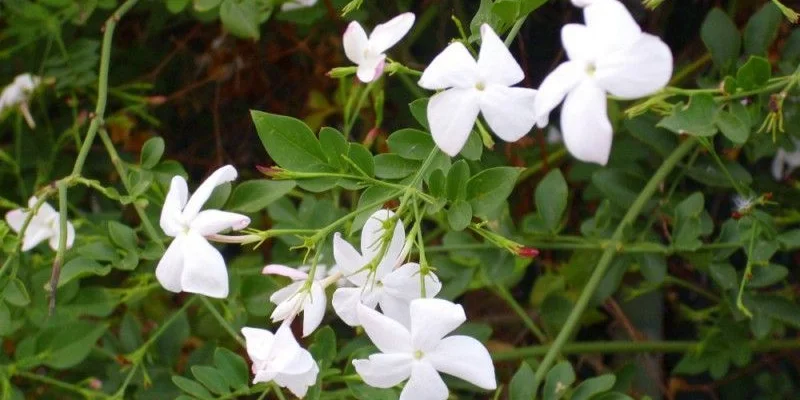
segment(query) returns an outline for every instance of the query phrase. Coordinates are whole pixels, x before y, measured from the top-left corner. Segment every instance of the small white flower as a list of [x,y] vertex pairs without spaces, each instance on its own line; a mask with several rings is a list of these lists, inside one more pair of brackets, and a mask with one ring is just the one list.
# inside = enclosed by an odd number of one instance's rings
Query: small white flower
[[672,55],[668,46],[657,37],[643,32],[622,4],[615,0],[595,0],[578,4],[588,4],[584,9],[585,24],[566,24],[561,31],[562,40],[569,61],[562,63],[542,82],[536,97],[534,109],[539,127],[547,126],[549,113],[563,100],[561,115],[561,128],[566,148],[579,160],[605,165],[610,154],[612,139],[612,127],[607,116],[606,103],[606,93],[625,99],[635,99],[654,93],[666,85],[672,73]]
[[31,115],[28,104],[31,95],[41,83],[41,78],[27,73],[16,76],[12,84],[5,87],[0,95],[0,113],[4,112],[8,109],[15,108],[19,108],[27,123],[32,130],[36,125]]
[[779,182],[791,174],[794,169],[800,167],[800,140],[792,138],[795,147],[795,151],[788,151],[779,147],[774,157],[771,169],[773,177]]
[[485,24],[481,26],[482,41],[477,63],[461,42],[452,43],[439,54],[424,71],[418,83],[423,88],[434,90],[445,90],[431,97],[427,107],[427,115],[434,143],[444,152],[451,156],[458,154],[465,144],[479,114],[483,115],[490,128],[504,141],[515,142],[530,131],[535,122],[532,109],[537,90],[511,86],[524,80],[524,73],[505,45],[489,25]]
[[302,398],[306,393],[309,387],[316,383],[319,368],[309,352],[301,347],[292,334],[287,325],[281,325],[274,335],[267,330],[245,327],[241,331],[246,341],[246,348],[249,356],[252,361],[252,371],[254,375],[253,384],[272,381],[282,387],[286,387],[295,395]]
[[227,269],[222,255],[207,241],[206,236],[213,235],[227,229],[241,230],[251,223],[248,217],[240,214],[216,210],[200,210],[217,186],[237,178],[237,172],[233,166],[227,165],[213,172],[197,189],[189,199],[187,183],[180,175],[173,178],[165,200],[160,219],[160,226],[167,235],[175,238],[165,252],[156,269],[156,277],[164,288],[173,292],[183,291],[202,294],[212,297],[223,298],[227,296],[229,291]]
[[[54,250],[58,249],[60,234],[60,229],[59,224],[60,214],[51,206],[45,202],[40,207],[38,211],[32,218],[24,234],[22,247],[22,251],[28,251],[44,240],[48,240],[50,247]],[[24,223],[30,212],[38,201],[37,197],[33,196],[28,200],[28,209],[17,209],[9,211],[5,217],[6,220],[11,229],[18,233],[20,232]],[[66,247],[71,248],[73,244],[75,236],[75,230],[73,224],[67,221],[67,236]]]
[[317,0],[291,0],[284,2],[281,6],[281,11],[287,11],[310,7],[314,6],[317,2]]
[[[410,301],[422,296],[423,284],[420,274],[420,265],[416,263],[408,263],[400,265],[404,256],[405,233],[401,222],[396,223],[390,239],[386,242],[385,222],[393,218],[394,213],[388,210],[380,210],[372,214],[362,229],[361,254],[338,233],[334,234],[333,251],[336,262],[343,275],[356,287],[345,287],[335,290],[332,300],[332,306],[339,317],[348,325],[355,326],[359,325],[357,310],[360,303],[372,308],[379,305],[384,313],[404,324],[409,322],[408,308]],[[426,298],[435,296],[441,288],[441,283],[433,273],[427,273],[424,278],[424,289]]]
[[289,325],[293,319],[301,312],[303,312],[303,337],[310,335],[319,325],[324,317],[327,301],[323,283],[315,278],[309,282],[307,273],[282,265],[270,264],[263,269],[262,273],[281,275],[291,278],[294,282],[287,286],[274,292],[269,300],[277,305],[271,316],[272,322],[287,321]]
[[358,66],[357,76],[361,81],[366,83],[375,80],[382,74],[386,56],[384,52],[393,46],[408,33],[414,23],[415,15],[409,12],[401,14],[387,22],[376,26],[369,37],[359,23],[354,21],[349,24],[343,36],[343,45],[347,58]]
[[381,353],[372,355],[367,359],[352,360],[356,371],[368,385],[381,388],[390,388],[408,379],[401,393],[400,400],[444,400],[448,398],[448,389],[438,372],[458,377],[486,390],[496,389],[495,371],[488,351],[479,341],[471,337],[458,335],[444,337],[463,323],[466,319],[462,306],[440,299],[418,299],[411,302],[410,309],[411,324],[409,329],[392,319],[362,305],[358,310],[359,318],[366,333]]

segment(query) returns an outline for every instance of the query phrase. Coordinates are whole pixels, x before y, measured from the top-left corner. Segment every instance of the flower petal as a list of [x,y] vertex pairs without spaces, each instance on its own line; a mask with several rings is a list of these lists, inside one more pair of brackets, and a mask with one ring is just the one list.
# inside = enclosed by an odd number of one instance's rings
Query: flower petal
[[343,45],[345,53],[348,59],[354,63],[359,65],[363,62],[365,53],[368,49],[368,38],[366,33],[359,23],[353,20],[348,26],[343,35]]
[[295,282],[274,292],[270,297],[270,301],[276,305],[276,306],[269,318],[274,322],[286,320],[291,321],[302,309],[303,298],[308,294],[299,292],[304,282]]
[[180,292],[184,289],[181,282],[181,278],[184,268],[184,246],[185,236],[179,234],[168,247],[156,267],[155,274],[159,282],[166,290],[174,292]]
[[473,88],[462,89],[458,88],[452,88],[436,94],[430,98],[427,108],[427,115],[432,135],[435,143],[442,151],[451,156],[457,155],[463,148],[475,123],[480,109],[477,89]]
[[448,388],[438,373],[429,362],[422,361],[413,364],[409,380],[406,384],[401,393],[399,400],[447,400],[449,393]]
[[436,370],[462,379],[482,388],[490,390],[496,389],[495,371],[490,354],[484,345],[472,337],[456,335],[442,339],[434,351],[426,353],[426,359],[430,361]]
[[[394,217],[394,213],[391,210],[381,209],[372,214],[368,219],[362,229],[361,242],[362,257],[366,261],[371,261],[376,257],[380,255],[383,244],[383,237],[386,232],[383,225],[387,221]],[[403,248],[405,241],[405,231],[401,220],[397,219],[394,223],[394,227],[391,238],[376,269],[376,279],[380,279],[387,274],[396,266],[401,262],[400,258],[402,254]]]
[[363,289],[359,287],[353,288],[338,288],[334,293],[331,302],[335,312],[343,322],[350,326],[359,326],[359,321],[357,311],[358,306],[361,302],[361,293]]
[[673,65],[672,53],[667,45],[657,37],[649,34],[642,34],[637,42],[629,49],[608,54],[598,59],[594,76],[598,85],[613,95],[625,99],[634,99],[649,95],[665,87],[671,77]]
[[[780,181],[783,180],[784,174],[784,160],[786,156],[786,152],[783,148],[779,148],[776,153],[772,162],[771,171],[773,176],[776,181]],[[12,212],[9,212],[6,217],[7,222],[9,219],[9,214]],[[20,210],[14,210],[13,212]],[[15,231],[19,231],[16,228]]]
[[366,284],[368,275],[368,271],[362,269],[369,260],[364,260],[361,256],[350,243],[341,238],[341,233],[334,233],[333,246],[333,253],[336,263],[346,279],[358,286],[362,286]]
[[386,22],[375,26],[369,37],[369,44],[371,49],[376,53],[382,53],[389,49],[402,39],[406,35],[413,25],[415,20],[415,15],[410,12],[406,12],[397,16]]
[[230,165],[225,165],[212,173],[196,190],[188,200],[183,210],[183,218],[187,221],[193,220],[197,215],[216,187],[227,182],[235,180],[238,174],[235,168]]
[[[309,387],[316,384],[319,367],[314,363],[312,367],[303,373],[297,374],[291,374],[281,373],[276,376],[274,380],[280,386],[288,388],[293,394],[299,398],[303,398],[306,394]],[[303,349],[303,351],[311,357],[309,353]]]
[[367,334],[371,340],[380,351],[384,353],[405,353],[410,354],[413,350],[411,346],[411,335],[406,327],[398,322],[370,308],[363,305],[359,305],[357,310],[359,321]]
[[270,355],[273,361],[274,368],[285,374],[302,374],[314,368],[316,364],[309,352],[301,347],[287,324],[283,324],[276,330],[274,346]]
[[641,29],[626,8],[620,1],[614,0],[595,0],[588,6],[584,8],[584,17],[585,25],[591,29],[593,41],[597,47],[595,54],[601,55],[614,51],[627,48],[637,41],[641,33]]
[[439,90],[452,87],[469,88],[474,87],[477,82],[479,76],[477,63],[463,44],[459,42],[449,44],[440,54],[435,57],[424,71],[418,83],[421,87],[432,90]]
[[25,233],[23,237],[23,243],[21,249],[23,251],[27,251],[35,247],[40,243],[45,240],[50,239],[54,236],[54,232],[52,232],[49,228],[39,224],[29,224],[28,228]]
[[172,178],[168,192],[165,199],[160,218],[160,225],[163,231],[168,235],[173,237],[177,235],[183,230],[182,221],[182,211],[188,200],[188,189],[187,184],[184,178],[180,176],[176,176]]
[[195,218],[190,222],[190,229],[202,236],[212,235],[227,229],[240,230],[248,226],[250,222],[250,218],[241,214],[217,210],[204,210],[199,212]]
[[422,285],[423,281],[420,276],[420,265],[416,263],[407,263],[394,270],[382,280],[384,292],[390,295],[410,301],[411,300],[422,297],[433,297],[438,294],[441,289],[442,285],[438,278],[431,272],[425,275],[424,280],[425,288],[425,296],[422,295]]
[[536,121],[534,111],[534,103],[537,91],[532,89],[515,87],[507,87],[499,85],[490,85],[485,89],[480,97],[480,109],[489,126],[496,135],[507,142],[515,142],[527,134],[533,127]]
[[561,125],[565,146],[573,156],[581,161],[597,163],[603,166],[607,163],[611,148],[612,140],[612,128],[607,116],[605,92],[591,81],[584,81],[569,93],[564,102],[561,113]]
[[507,86],[511,86],[523,80],[524,78],[524,73],[519,65],[503,42],[497,35],[490,25],[486,24],[482,24],[480,30],[482,39],[477,64],[479,72],[485,83]]
[[23,224],[29,213],[21,209],[15,209],[6,213],[5,219],[6,221],[13,231],[19,233],[21,229]]
[[408,379],[411,373],[412,358],[411,354],[381,354],[370,355],[367,359],[356,359],[352,361],[356,371],[367,385],[379,388],[390,388]]
[[380,77],[384,68],[386,55],[382,54],[375,56],[371,54],[366,56],[358,66],[356,74],[359,80],[365,83],[368,83]]
[[274,344],[274,336],[272,332],[262,329],[247,327],[243,327],[241,330],[246,342],[246,349],[250,358],[254,360],[266,360],[269,356]]
[[581,68],[580,64],[573,62],[565,62],[561,64],[546,77],[540,86],[534,100],[534,112],[537,123],[540,127],[544,127],[548,124],[549,114],[580,81],[585,75]]
[[314,282],[311,287],[311,291],[306,296],[303,306],[303,337],[306,337],[315,331],[320,324],[324,316],[326,308],[327,300],[324,288],[319,283]]
[[[75,231],[74,227],[71,222],[67,221],[67,230],[66,249],[71,248],[74,242],[75,236]],[[50,237],[49,242],[50,247],[55,251],[57,251],[59,246],[60,234],[59,228],[57,227]]]
[[185,241],[183,245],[185,265],[181,278],[181,284],[184,291],[201,294],[211,297],[220,298],[227,297],[229,289],[227,269],[222,255],[203,237],[194,233],[190,233],[185,236]]
[[561,41],[567,56],[569,60],[589,62],[593,61],[598,51],[596,43],[597,38],[592,36],[593,32],[585,25],[572,23],[564,25],[561,30]]
[[411,302],[410,308],[411,326],[411,335],[414,348],[425,352],[433,350],[444,336],[451,332],[467,320],[462,306],[443,299],[416,299]]
[[[302,280],[308,277],[307,273],[299,270],[299,269],[277,264],[272,264],[265,266],[262,270],[262,274],[269,275],[275,275],[284,276],[289,278],[293,280]],[[318,265],[319,270],[320,265]]]
[[386,316],[398,322],[408,329],[410,329],[411,322],[410,321],[410,301],[403,298],[391,295],[383,291],[378,301],[382,313]]

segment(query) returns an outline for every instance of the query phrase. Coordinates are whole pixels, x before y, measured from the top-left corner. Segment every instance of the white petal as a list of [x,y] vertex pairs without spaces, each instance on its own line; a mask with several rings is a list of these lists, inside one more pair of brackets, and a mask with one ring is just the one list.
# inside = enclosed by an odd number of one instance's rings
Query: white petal
[[412,341],[415,349],[427,351],[433,350],[444,336],[453,331],[465,321],[466,317],[462,306],[443,299],[416,299],[411,302],[410,308]]
[[356,371],[367,385],[379,388],[390,388],[408,379],[411,373],[412,357],[410,354],[373,354],[367,359],[356,359],[352,361]]
[[270,297],[270,301],[277,305],[270,317],[273,322],[283,321],[287,319],[291,321],[301,310],[305,294],[299,292],[304,282],[296,282],[274,292]]
[[227,269],[222,255],[204,238],[194,233],[190,233],[185,236],[185,241],[183,245],[185,262],[181,280],[184,291],[194,293],[202,294],[210,297],[221,298],[227,297],[229,289]]
[[181,279],[184,267],[184,247],[185,236],[179,234],[168,247],[156,267],[155,274],[159,282],[166,290],[174,292],[181,292],[183,289]]
[[[42,219],[47,221],[52,220],[58,220],[60,214],[48,203],[44,201],[36,212],[36,216]],[[33,208],[38,200],[34,195],[29,200],[29,208]]]
[[[780,181],[783,179],[784,175],[783,171],[784,169],[784,160],[786,155],[786,151],[780,147],[776,153],[773,160],[771,168],[772,174],[775,180]],[[8,222],[8,213],[6,218]],[[11,212],[18,211],[19,210],[15,210]],[[15,231],[19,231],[16,228]]]
[[593,38],[598,47],[596,54],[604,54],[609,52],[627,48],[637,41],[641,33],[641,29],[626,8],[620,1],[612,0],[594,0],[591,5],[583,9],[585,24],[591,29]]
[[165,199],[160,218],[160,225],[163,231],[168,235],[173,237],[177,235],[183,230],[182,221],[182,211],[188,200],[188,189],[186,181],[180,176],[176,176],[172,178],[168,192]]
[[241,214],[217,210],[203,210],[191,221],[190,226],[191,230],[203,236],[215,234],[227,229],[240,230],[248,226],[250,222],[250,218]]
[[424,71],[418,83],[421,87],[432,90],[439,90],[452,87],[473,88],[478,81],[479,76],[478,69],[478,65],[464,45],[460,42],[450,43],[441,53],[436,56]]
[[241,330],[246,342],[246,349],[250,358],[256,360],[265,360],[269,355],[272,349],[274,341],[274,335],[269,331],[263,329],[244,327]]
[[407,263],[394,270],[382,280],[384,292],[390,295],[410,301],[411,300],[422,297],[434,297],[441,289],[442,285],[438,278],[432,273],[427,273],[424,279],[425,287],[425,296],[422,296],[422,281],[420,273],[420,265],[416,263]]
[[322,287],[319,283],[315,282],[312,284],[310,293],[306,295],[303,307],[303,337],[306,337],[312,333],[320,325],[325,313],[327,301],[324,289]]
[[597,39],[592,36],[593,32],[587,26],[579,24],[565,24],[561,30],[561,38],[563,46],[569,60],[578,61],[593,61],[599,50],[596,43]]
[[406,384],[401,393],[399,400],[447,400],[449,392],[446,385],[439,374],[429,362],[422,361],[413,364],[409,381]]
[[410,12],[406,12],[397,16],[387,22],[378,25],[374,28],[369,37],[369,44],[372,50],[377,53],[383,53],[402,39],[406,35],[413,25],[415,20],[415,15]]
[[646,34],[642,34],[637,42],[629,49],[608,54],[598,59],[594,76],[599,86],[614,95],[626,99],[634,99],[649,95],[665,87],[671,77],[673,65],[672,55],[668,46],[656,36]]
[[35,247],[40,243],[45,240],[53,238],[54,233],[48,227],[42,226],[38,224],[29,224],[28,228],[25,233],[23,237],[23,243],[21,249],[23,251],[27,251]]
[[357,311],[358,305],[360,304],[362,288],[357,287],[355,288],[338,288],[334,293],[332,299],[332,306],[335,312],[343,322],[350,326],[360,326]]
[[[362,229],[361,244],[362,256],[365,261],[371,261],[381,254],[381,249],[383,246],[383,237],[386,232],[382,224],[395,216],[391,210],[381,209],[372,214],[368,219]],[[405,231],[401,220],[396,220],[390,240],[377,267],[375,275],[377,279],[380,279],[391,271],[399,263],[405,241]]]
[[368,51],[368,40],[367,35],[364,30],[358,22],[353,21],[348,26],[343,35],[343,45],[345,53],[348,59],[354,63],[360,65],[364,58],[365,51]]
[[[75,236],[75,232],[74,227],[71,222],[67,221],[67,232],[66,249],[71,248],[74,242]],[[56,227],[55,231],[51,235],[49,240],[49,244],[52,249],[56,251],[58,250],[60,235],[59,227]]]
[[333,253],[335,261],[345,278],[357,286],[362,286],[366,284],[368,275],[368,271],[361,269],[367,264],[369,260],[364,260],[361,256],[350,243],[341,238],[341,233],[334,233],[333,246]]
[[434,351],[426,353],[426,359],[432,363],[436,370],[462,379],[482,388],[490,390],[496,389],[495,371],[490,354],[484,345],[472,337],[456,335],[442,339]]
[[409,354],[412,352],[411,341],[411,335],[407,329],[400,323],[374,310],[363,305],[358,305],[358,318],[367,335],[379,350],[384,353],[405,353]]
[[579,82],[585,75],[580,64],[575,62],[566,62],[561,64],[546,77],[540,86],[534,100],[534,112],[537,123],[540,127],[544,127],[548,124],[549,114]]
[[534,103],[536,95],[536,90],[516,87],[507,87],[499,85],[489,85],[482,93],[480,97],[480,109],[489,126],[496,135],[507,142],[515,142],[527,134],[533,127],[536,121],[534,110]]
[[488,24],[483,24],[480,29],[482,39],[477,64],[479,72],[485,83],[509,86],[516,84],[524,79],[524,73],[519,65],[503,42]]
[[10,211],[6,213],[5,219],[6,221],[13,231],[19,233],[21,229],[23,224],[29,213],[21,209],[16,209]]
[[[308,277],[307,273],[299,270],[299,269],[277,264],[272,264],[265,266],[262,270],[262,274],[269,275],[275,275],[284,276],[289,278],[293,280],[302,280]],[[316,266],[319,270],[320,265]]]
[[356,75],[363,83],[368,83],[380,77],[384,69],[386,56],[384,54],[376,55],[370,53],[366,55],[362,61],[358,66]]
[[216,170],[199,186],[189,199],[183,210],[183,218],[187,221],[193,220],[212,193],[217,186],[235,180],[237,176],[237,172],[235,168],[229,164]]
[[607,116],[605,92],[590,81],[584,81],[569,93],[564,102],[561,113],[561,127],[566,148],[576,158],[582,161],[597,163],[603,166],[607,163],[611,148],[612,140],[612,128]]
[[377,303],[380,305],[381,311],[384,315],[398,322],[410,330],[410,301],[403,298],[387,294],[384,290]]
[[287,374],[283,373],[276,376],[274,380],[280,386],[288,388],[293,394],[299,398],[301,398],[305,396],[309,387],[316,384],[319,368],[315,363],[310,369],[300,374]]
[[478,89],[472,88],[463,89],[459,88],[452,88],[437,94],[430,98],[427,108],[427,115],[432,135],[435,143],[442,151],[451,156],[455,156],[460,152],[467,140],[479,113]]
[[288,325],[284,323],[276,330],[274,343],[270,357],[272,363],[271,367],[280,372],[286,374],[303,374],[313,368],[316,364],[308,351],[300,347],[291,330]]

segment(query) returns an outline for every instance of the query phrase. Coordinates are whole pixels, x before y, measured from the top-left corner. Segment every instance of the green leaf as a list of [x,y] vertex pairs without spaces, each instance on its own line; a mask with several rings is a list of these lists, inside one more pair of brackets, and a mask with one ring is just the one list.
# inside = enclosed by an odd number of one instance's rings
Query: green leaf
[[533,387],[534,373],[531,367],[527,363],[523,361],[519,368],[513,376],[509,384],[509,400],[529,400],[534,398],[534,392],[535,388]]
[[587,379],[579,385],[575,389],[570,400],[588,400],[595,395],[609,390],[613,388],[616,378],[613,374],[605,374],[593,378]]
[[708,94],[698,94],[691,97],[688,105],[684,106],[679,104],[674,109],[672,114],[662,119],[657,125],[678,134],[688,134],[694,136],[713,136],[718,130],[714,124],[715,116],[718,110],[716,105],[712,96]]
[[13,278],[6,286],[3,292],[3,297],[7,303],[20,307],[23,307],[29,304],[31,299],[25,286],[18,278]]
[[317,330],[314,335],[314,343],[309,348],[309,352],[314,356],[314,360],[319,363],[321,362],[324,367],[330,366],[336,358],[337,348],[336,336],[333,330],[330,326],[326,326]]
[[627,208],[631,206],[635,200],[644,184],[637,175],[636,177],[627,170],[606,168],[607,169],[600,169],[593,173],[591,179],[594,186],[612,203],[622,208]]
[[322,150],[326,155],[329,164],[335,168],[340,169],[347,166],[346,161],[342,159],[342,155],[348,155],[348,144],[342,133],[333,128],[327,127],[323,127],[319,133],[319,140]]
[[741,48],[741,36],[735,24],[725,12],[718,8],[713,8],[707,15],[701,27],[701,38],[711,55],[714,62],[718,68],[723,69],[732,64],[738,58]]
[[358,167],[361,171],[371,177],[374,177],[376,173],[375,169],[376,169],[372,154],[362,145],[358,143],[349,143],[348,156]]
[[75,279],[87,276],[105,276],[110,272],[111,268],[109,265],[104,266],[94,261],[83,257],[78,257],[66,263],[62,268],[59,281],[57,286],[60,288]]
[[548,0],[520,0],[520,16],[526,16],[540,7],[545,4]]
[[218,209],[222,208],[227,201],[230,196],[232,189],[232,182],[226,182],[216,187],[212,192],[208,200],[204,203],[203,209]]
[[375,171],[376,177],[384,179],[398,179],[406,177],[417,171],[420,166],[420,162],[415,160],[410,160],[403,158],[396,154],[386,153],[388,154],[379,154],[374,157]]
[[215,367],[196,365],[191,367],[191,372],[196,379],[212,392],[218,394],[225,394],[230,393],[226,379],[224,377]]
[[137,251],[137,237],[135,231],[131,228],[125,225],[115,221],[108,221],[108,227],[109,237],[112,243],[121,248],[130,251]]
[[173,376],[172,381],[175,385],[183,391],[195,397],[202,399],[212,399],[212,396],[201,384],[190,379],[179,376]]
[[644,277],[649,283],[660,284],[665,280],[667,272],[667,260],[663,255],[652,253],[646,253],[635,256],[639,265],[640,271]]
[[496,167],[486,169],[471,177],[467,184],[467,199],[472,207],[474,215],[481,217],[487,217],[502,206],[513,190],[515,184],[521,169],[510,167]]
[[576,378],[574,371],[571,365],[568,361],[561,361],[549,370],[546,376],[543,392],[543,400],[558,400],[566,393],[568,388],[573,384]]
[[726,290],[735,289],[738,285],[738,280],[736,270],[728,263],[722,264],[716,263],[709,266],[709,272],[711,277],[722,289]]
[[4,336],[9,333],[8,329],[12,326],[11,314],[9,309],[4,302],[0,302],[0,335]]
[[371,186],[362,192],[357,204],[357,209],[363,209],[363,211],[354,218],[350,230],[351,234],[361,229],[372,213],[383,207],[382,204],[374,205],[370,207],[366,207],[367,205],[382,201],[385,202],[391,199],[394,189],[381,186]]
[[427,129],[429,126],[427,118],[427,106],[430,98],[421,98],[409,103],[409,108],[412,115],[418,123]]
[[190,0],[166,0],[166,7],[170,13],[176,14],[184,10],[188,4]]
[[538,185],[535,191],[535,200],[537,211],[544,221],[549,230],[553,233],[556,233],[563,217],[566,207],[568,198],[568,188],[565,180],[559,169],[554,169],[547,174]]
[[458,160],[453,164],[448,172],[446,180],[446,192],[445,192],[447,199],[454,201],[460,199],[465,199],[467,194],[467,185],[470,178],[470,174],[469,167],[466,161],[462,160]]
[[744,90],[751,90],[759,88],[765,85],[771,77],[771,66],[768,60],[762,57],[756,56],[751,56],[746,63],[737,70],[736,77],[737,85]]
[[781,233],[777,236],[776,240],[781,244],[782,249],[787,251],[794,250],[800,247],[800,229],[793,229]]
[[[733,187],[733,184],[726,173],[720,167],[716,162],[708,159],[701,159],[695,162],[695,165],[688,170],[688,176],[695,180],[708,186],[716,187],[729,188]],[[748,171],[739,164],[733,161],[723,160],[723,165],[734,181],[741,185],[749,185],[752,181],[752,177]]]
[[782,14],[776,5],[771,2],[766,2],[759,11],[754,14],[748,22],[743,33],[745,53],[755,55],[766,55],[767,50],[776,38],[780,24],[782,20]]
[[449,226],[455,231],[460,231],[466,228],[472,220],[472,208],[469,203],[464,200],[459,199],[452,204],[447,211],[447,218]]
[[259,13],[258,6],[254,0],[224,0],[221,5],[220,10],[220,20],[227,31],[236,36],[244,38],[258,39],[260,37],[259,24]]
[[160,160],[163,155],[165,148],[165,143],[162,137],[154,137],[147,140],[143,145],[140,156],[140,165],[144,168],[149,169],[155,166]]
[[253,110],[251,114],[259,136],[270,157],[280,166],[289,170],[308,172],[320,171],[320,167],[327,164],[327,157],[321,148],[320,143],[309,128],[301,121],[291,117],[267,113]]
[[221,374],[229,386],[236,390],[240,390],[248,387],[249,376],[249,372],[246,361],[239,355],[225,348],[218,347],[215,351],[214,356],[214,364]]
[[752,297],[750,304],[745,304],[750,308],[753,313],[764,313],[775,319],[784,323],[796,329],[800,328],[800,305],[786,298],[773,295],[760,294]]
[[219,6],[222,0],[193,0],[194,9],[199,12],[205,12]]
[[731,141],[737,144],[744,144],[747,140],[750,134],[750,126],[736,114],[732,112],[721,110],[716,116],[715,122],[720,131]]
[[73,367],[85,359],[93,349],[95,344],[106,331],[107,326],[80,320],[64,325],[54,326],[46,329],[39,334],[38,343],[40,353],[47,354],[43,364],[56,369],[67,369]]
[[423,131],[415,129],[402,129],[393,133],[388,137],[387,141],[390,151],[406,159],[415,160],[424,160],[431,152],[435,147],[432,137],[427,133]]
[[263,210],[267,206],[285,195],[297,186],[295,181],[276,181],[263,179],[261,180],[252,180],[243,182],[236,186],[227,202],[226,208],[230,211],[244,213],[251,213]]
[[498,0],[493,4],[491,9],[492,13],[505,22],[509,24],[513,24],[516,20],[520,12],[520,5],[519,0]]
[[751,288],[760,288],[770,286],[779,282],[788,276],[789,270],[784,266],[776,264],[770,264],[766,266],[755,266],[752,271],[753,277],[747,282],[747,286]]

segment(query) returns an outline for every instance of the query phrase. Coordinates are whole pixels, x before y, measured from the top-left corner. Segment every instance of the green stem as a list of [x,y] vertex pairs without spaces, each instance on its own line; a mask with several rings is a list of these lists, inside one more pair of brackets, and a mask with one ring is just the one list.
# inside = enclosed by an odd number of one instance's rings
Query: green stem
[[664,283],[682,287],[689,290],[693,291],[705,297],[709,300],[715,303],[719,303],[721,301],[720,297],[713,293],[695,284],[670,275],[667,275],[664,280]]
[[109,398],[104,393],[98,392],[84,388],[43,375],[33,373],[26,371],[15,371],[14,375],[31,380],[40,382],[64,389],[81,395],[87,398]]
[[548,341],[546,336],[530,317],[527,312],[513,297],[506,287],[499,284],[491,286],[492,290],[509,305],[512,309],[519,317],[525,325],[534,335],[540,343],[545,343]]
[[349,117],[346,121],[343,134],[347,138],[348,138],[354,125],[356,120],[360,114],[360,110],[362,109],[367,98],[374,86],[377,81],[374,81],[369,83],[366,87],[361,93],[355,106],[349,113]]
[[[703,346],[703,342],[697,341],[641,341],[637,342],[619,341],[595,341],[593,342],[580,342],[566,344],[560,349],[560,353],[565,355],[576,354],[628,354],[651,353],[686,353],[700,351]],[[515,360],[545,355],[551,347],[549,344],[539,346],[523,347],[512,350],[493,353],[492,357],[495,362]],[[800,349],[800,340],[794,339],[780,340],[750,341],[748,347],[755,352],[769,352],[783,350]]]
[[57,181],[57,188],[59,196],[59,239],[57,252],[53,262],[50,282],[49,311],[49,315],[52,315],[55,309],[56,301],[56,296],[61,268],[63,264],[66,250],[67,237],[68,233],[67,226],[67,186],[64,180]]
[[758,234],[759,226],[754,224],[752,231],[747,254],[748,258],[745,269],[738,292],[736,303],[737,309],[749,318],[753,317],[752,312],[743,304],[743,295],[746,284],[749,280],[752,272],[753,261],[752,263],[755,239]]
[[[562,348],[569,339],[576,328],[591,299],[609,268],[617,250],[617,246],[609,246],[604,251],[595,269],[568,317],[563,327],[549,349],[535,373],[533,385],[534,391],[538,390],[539,385],[542,379],[560,353]],[[612,242],[620,242],[623,238],[625,229],[632,225],[644,207],[662,182],[684,156],[697,144],[695,138],[690,138],[678,146],[659,168],[648,182],[622,219],[611,238]]]
[[552,165],[567,154],[567,151],[565,147],[563,147],[551,153],[547,156],[546,160],[540,160],[535,164],[527,168],[521,172],[517,180],[517,184],[522,182],[531,176],[537,173],[545,167],[545,165]]
[[[741,247],[740,243],[733,242],[729,243],[713,243],[705,244],[698,248],[690,252],[679,249],[654,242],[639,242],[628,244],[621,244],[612,240],[608,241],[596,242],[587,241],[581,242],[559,242],[560,237],[556,237],[553,241],[526,241],[524,244],[528,247],[551,250],[605,250],[612,246],[615,247],[617,253],[641,253],[671,255],[681,253],[693,253],[712,250],[717,250],[737,248]],[[426,251],[430,253],[455,251],[470,250],[481,250],[495,248],[497,247],[490,243],[476,243],[472,244],[462,244],[431,246],[426,247]]]
[[675,85],[681,83],[685,79],[691,75],[710,61],[711,61],[711,54],[707,52],[700,58],[688,65],[683,68],[673,76],[673,78],[669,81],[668,85]]
[[[234,339],[241,345],[244,346],[246,341],[239,335],[236,332],[227,320],[223,317],[209,300],[204,296],[199,296],[204,305],[214,317],[223,327],[231,336]],[[313,273],[308,275],[313,277]]]
[[510,47],[510,46],[527,18],[527,15],[518,19],[512,27],[509,32],[504,42],[506,47]]

